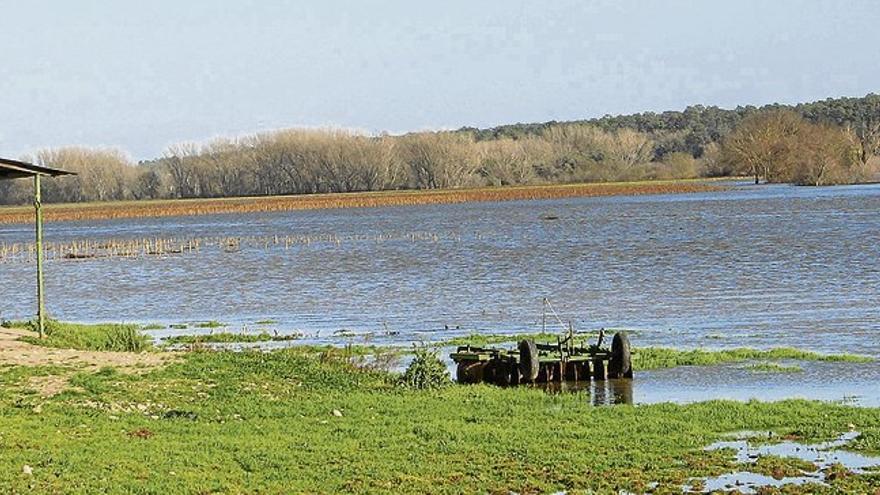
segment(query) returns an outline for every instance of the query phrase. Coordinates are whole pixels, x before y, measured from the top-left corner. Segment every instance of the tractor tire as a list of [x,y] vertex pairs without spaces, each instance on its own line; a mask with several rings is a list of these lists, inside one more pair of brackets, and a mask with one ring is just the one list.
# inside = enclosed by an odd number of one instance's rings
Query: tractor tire
[[519,370],[522,376],[522,380],[526,382],[534,382],[538,376],[540,366],[537,346],[533,340],[529,339],[520,342],[518,346],[519,354]]
[[632,378],[633,374],[631,358],[631,347],[628,337],[625,332],[619,332],[614,335],[612,342],[611,353],[608,369],[608,377],[613,379],[626,378]]
[[513,373],[519,373],[516,364],[504,362],[499,362],[496,369],[495,384],[504,387],[512,385],[514,382]]
[[472,384],[481,383],[483,380],[483,374],[485,363],[470,361],[462,361],[457,365],[456,376],[457,382],[461,384]]

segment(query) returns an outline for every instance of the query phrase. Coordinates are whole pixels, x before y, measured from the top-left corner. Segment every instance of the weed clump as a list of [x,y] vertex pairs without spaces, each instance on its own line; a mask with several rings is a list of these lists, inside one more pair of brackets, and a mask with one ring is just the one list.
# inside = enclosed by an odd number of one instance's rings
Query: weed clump
[[137,325],[115,324],[80,324],[61,322],[54,320],[46,321],[45,335],[43,339],[29,336],[21,339],[33,344],[49,347],[99,351],[141,352],[151,348],[150,338],[141,333]]
[[443,387],[451,383],[450,377],[446,367],[438,356],[436,350],[428,348],[427,346],[414,346],[414,358],[403,374],[400,380],[400,384],[405,387],[415,389],[434,389]]

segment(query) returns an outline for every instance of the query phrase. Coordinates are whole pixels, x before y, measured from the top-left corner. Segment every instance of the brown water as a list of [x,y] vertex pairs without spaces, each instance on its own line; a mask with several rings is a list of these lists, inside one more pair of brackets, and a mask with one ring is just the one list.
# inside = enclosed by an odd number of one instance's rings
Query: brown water
[[[77,321],[120,321],[165,324],[216,319],[237,329],[303,332],[312,341],[340,343],[350,339],[338,332],[367,336],[377,344],[400,344],[420,340],[441,340],[473,332],[520,332],[537,330],[544,296],[579,328],[620,327],[635,329],[633,344],[685,347],[792,346],[827,352],[853,352],[880,356],[880,185],[819,188],[739,185],[733,191],[673,195],[288,212],[281,213],[55,223],[46,227],[47,241],[124,240],[164,237],[201,240],[201,249],[174,255],[48,261],[46,283],[50,311],[55,318]],[[19,259],[0,263],[0,317],[25,318],[33,314],[33,264]],[[30,242],[31,226],[0,226],[0,243]],[[274,242],[275,236],[310,240],[291,244]],[[227,244],[229,237],[242,239],[233,249]],[[193,332],[168,329],[158,335]]]

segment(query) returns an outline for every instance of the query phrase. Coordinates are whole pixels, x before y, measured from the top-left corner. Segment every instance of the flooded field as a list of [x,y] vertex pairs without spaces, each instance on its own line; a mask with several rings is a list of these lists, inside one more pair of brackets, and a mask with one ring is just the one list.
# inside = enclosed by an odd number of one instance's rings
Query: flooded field
[[[780,345],[805,346],[815,350],[879,353],[880,301],[880,186],[813,188],[743,186],[724,192],[638,197],[616,197],[189,217],[48,224],[47,241],[60,244],[161,239],[200,240],[200,249],[149,256],[51,260],[47,267],[48,307],[55,318],[79,321],[124,320],[143,323],[215,320],[234,326],[263,326],[330,338],[336,331],[371,332],[381,341],[433,340],[473,332],[518,332],[534,330],[540,318],[542,297],[549,297],[564,318],[573,318],[576,328],[621,327],[638,329],[638,344],[674,344],[680,346]],[[4,318],[23,318],[32,313],[32,263],[23,256],[0,263],[2,309]],[[0,244],[29,243],[30,225],[2,226]]]
[[[155,325],[157,336],[212,331],[193,322],[214,321],[228,329],[300,334],[306,342],[404,344],[415,341],[439,341],[475,332],[508,333],[538,331],[544,296],[577,328],[628,327],[635,345],[715,348],[792,346],[822,352],[844,352],[880,356],[880,242],[880,185],[819,188],[737,185],[729,191],[633,197],[615,197],[217,215],[209,216],[51,223],[45,237],[58,249],[81,246],[80,257],[49,256],[46,281],[50,313],[58,319],[88,322],[121,320]],[[26,247],[33,233],[28,225],[2,226],[0,241],[7,255],[0,260],[2,318],[28,318],[33,310],[33,264]],[[842,375],[879,375],[871,364],[861,372],[839,371]],[[716,386],[696,384],[678,390],[703,390]],[[112,246],[142,246],[135,254]]]

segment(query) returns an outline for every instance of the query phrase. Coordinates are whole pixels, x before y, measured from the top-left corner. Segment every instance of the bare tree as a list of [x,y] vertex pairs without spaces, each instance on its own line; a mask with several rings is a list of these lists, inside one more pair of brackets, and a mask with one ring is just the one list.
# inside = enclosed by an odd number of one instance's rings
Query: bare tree
[[473,139],[470,135],[451,133],[418,133],[401,138],[401,148],[404,159],[410,168],[415,186],[421,189],[456,188],[470,185],[473,181],[479,165]]
[[733,165],[738,172],[753,175],[756,185],[761,177],[770,182],[787,180],[792,166],[790,159],[794,156],[792,152],[797,145],[796,136],[804,128],[805,122],[800,116],[790,111],[782,110],[775,110],[748,116],[724,141],[722,147],[722,158]]

